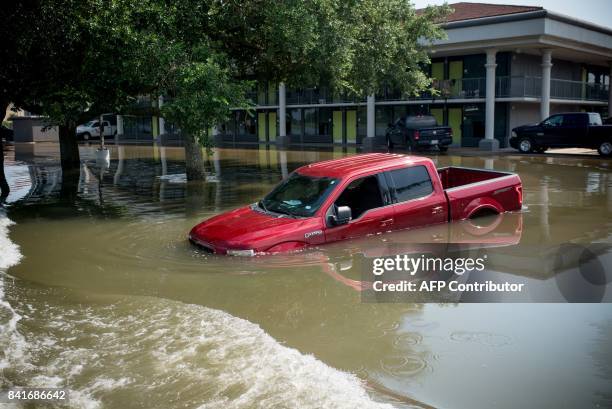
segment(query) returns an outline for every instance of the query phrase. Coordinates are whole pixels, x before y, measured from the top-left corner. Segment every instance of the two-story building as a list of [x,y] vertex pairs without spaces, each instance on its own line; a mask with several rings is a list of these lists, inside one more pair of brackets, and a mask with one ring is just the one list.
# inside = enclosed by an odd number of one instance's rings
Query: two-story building
[[[391,88],[363,99],[348,98],[324,87],[296,89],[288,89],[283,84],[261,83],[250,97],[257,104],[253,115],[241,110],[234,110],[231,119],[217,128],[216,141],[223,143],[243,143],[291,145],[350,146],[358,145],[367,148],[385,145],[385,132],[389,123],[406,114],[431,114],[442,124],[453,127],[453,146],[492,148],[506,147],[513,127],[539,121],[554,113],[569,111],[599,111],[603,117],[612,116],[612,95],[610,81],[612,70],[612,29],[548,11],[540,7],[499,5],[478,3],[456,3],[450,5],[454,11],[443,24],[448,37],[432,45],[429,73],[434,80],[435,94],[423,93],[418,98],[402,96]],[[173,135],[173,128],[161,118],[147,116],[118,117],[118,132],[124,139],[151,140],[162,134]],[[162,104],[164,99],[143,99],[143,107]]]
[[[242,110],[235,110],[231,119],[218,128],[218,138],[225,142],[240,143],[318,144],[327,145],[361,145],[368,147],[384,144],[385,131],[389,123],[403,115],[421,113],[434,115],[440,123],[453,128],[453,146],[490,148],[506,147],[512,128],[519,125],[537,122],[553,113],[568,111],[594,111],[602,113],[603,117],[612,116],[612,95],[610,81],[612,66],[612,29],[548,11],[540,7],[463,3],[450,4],[454,11],[443,24],[448,38],[434,42],[431,52],[430,74],[438,91],[435,96],[426,92],[417,98],[407,98],[390,89],[361,100],[338,95],[323,87],[304,89],[286,89],[283,84],[261,84],[253,98],[257,104],[254,116]],[[164,128],[154,124],[154,128],[163,134]]]

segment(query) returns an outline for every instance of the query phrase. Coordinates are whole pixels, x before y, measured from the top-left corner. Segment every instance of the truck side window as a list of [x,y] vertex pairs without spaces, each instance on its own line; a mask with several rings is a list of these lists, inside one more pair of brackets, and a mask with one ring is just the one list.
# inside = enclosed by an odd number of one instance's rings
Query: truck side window
[[550,126],[553,127],[561,126],[563,123],[563,116],[561,115],[554,115],[556,116],[551,116],[551,117],[544,121],[544,125]]
[[566,126],[578,127],[584,124],[584,115],[568,114],[563,116],[563,125]]
[[589,118],[589,125],[592,126],[599,126],[603,124],[600,115],[596,113],[590,113],[588,114]]
[[394,186],[395,195],[398,202],[402,202],[426,196],[433,192],[433,188],[432,183],[428,172],[425,166],[414,166],[412,167],[404,168],[391,171],[388,172],[392,179]]
[[374,175],[352,181],[345,189],[335,202],[335,206],[349,206],[352,211],[352,218],[355,219],[359,218],[362,214],[368,210],[383,206],[382,196],[377,177]]

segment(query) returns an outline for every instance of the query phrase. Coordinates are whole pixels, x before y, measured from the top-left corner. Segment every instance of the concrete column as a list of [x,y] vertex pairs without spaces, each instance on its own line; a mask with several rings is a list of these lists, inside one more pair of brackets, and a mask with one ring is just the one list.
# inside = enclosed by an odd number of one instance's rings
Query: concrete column
[[365,151],[370,151],[374,150],[375,146],[375,95],[374,94],[367,96],[366,109],[366,138],[363,139],[362,144],[362,149]]
[[215,171],[215,175],[218,177],[220,177],[221,173],[220,154],[218,149],[215,149],[213,153],[213,162]]
[[285,147],[289,145],[289,138],[286,133],[287,129],[286,124],[286,87],[284,83],[280,81],[278,88],[278,100],[279,106],[278,110],[279,126],[279,135],[277,139],[277,146]]
[[121,115],[117,115],[116,122],[116,127],[117,135],[123,135],[124,133],[124,127],[123,116]]
[[287,151],[285,150],[279,150],[279,155],[281,170],[282,178],[285,179],[287,178],[289,173],[288,170],[287,155]]
[[279,136],[286,136],[286,90],[284,82],[279,82],[279,109],[278,113],[279,117]]
[[486,88],[485,111],[485,138],[480,141],[479,145],[480,149],[492,151],[499,149],[499,141],[494,138],[495,104],[495,88],[496,82],[495,77],[496,65],[496,54],[497,50],[493,49],[488,49],[486,52],[486,62],[485,66],[486,70]]
[[366,136],[369,138],[375,138],[375,96],[370,94],[367,98],[367,132]]
[[495,108],[495,87],[496,83],[495,76],[496,66],[497,68],[496,59],[496,50],[487,50],[486,57],[486,62],[485,66],[486,70],[486,97],[485,138],[490,140],[494,140],[494,130]]
[[549,48],[542,51],[542,65],[541,63],[542,71],[541,98],[540,112],[541,120],[546,119],[550,114],[550,98],[551,80],[552,56],[552,52]]
[[[165,128],[165,119],[161,116],[161,112],[159,118],[158,116],[159,134],[162,135],[166,133]],[[159,96],[158,101],[158,106],[161,111],[162,106],[163,106],[164,100],[163,96]]]

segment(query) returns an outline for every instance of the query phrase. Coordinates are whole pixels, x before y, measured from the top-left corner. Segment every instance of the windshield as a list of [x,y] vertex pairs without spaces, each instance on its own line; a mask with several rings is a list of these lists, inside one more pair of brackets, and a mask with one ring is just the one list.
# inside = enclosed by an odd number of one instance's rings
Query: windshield
[[268,211],[286,214],[294,216],[305,217],[312,216],[320,207],[326,198],[338,183],[338,179],[323,177],[318,178],[303,175],[294,172],[262,200],[259,205],[263,209]]

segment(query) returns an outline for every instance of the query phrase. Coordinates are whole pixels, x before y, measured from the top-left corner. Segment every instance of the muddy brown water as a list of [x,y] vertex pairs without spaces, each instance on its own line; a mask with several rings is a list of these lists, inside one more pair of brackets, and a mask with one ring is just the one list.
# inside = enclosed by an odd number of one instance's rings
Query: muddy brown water
[[[305,163],[356,153],[352,151],[282,151],[260,148],[218,149],[208,161],[208,181],[185,183],[182,149],[157,146],[111,146],[111,164],[96,163],[93,146],[82,145],[83,164],[77,193],[70,202],[62,198],[56,145],[17,146],[7,153],[7,168],[12,190],[0,228],[11,240],[0,238],[0,248],[5,265],[0,288],[0,381],[3,388],[14,386],[69,387],[72,407],[228,408],[418,407],[461,408],[557,408],[610,407],[612,403],[612,308],[606,303],[564,303],[573,293],[556,282],[553,260],[564,246],[609,245],[612,240],[612,162],[596,157],[498,156],[476,157],[432,155],[438,166],[457,165],[519,172],[524,186],[525,211],[489,223],[487,254],[496,260],[492,274],[520,277],[533,288],[525,303],[497,304],[425,303],[364,303],[358,290],[359,270],[371,259],[423,242],[451,243],[470,239],[480,227],[464,222],[337,243],[295,254],[244,259],[213,256],[192,247],[185,238],[190,228],[202,219],[258,200],[289,172]],[[530,303],[545,286],[549,303]]]

